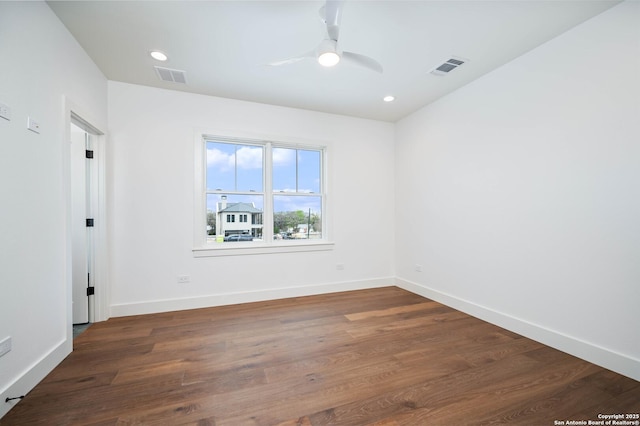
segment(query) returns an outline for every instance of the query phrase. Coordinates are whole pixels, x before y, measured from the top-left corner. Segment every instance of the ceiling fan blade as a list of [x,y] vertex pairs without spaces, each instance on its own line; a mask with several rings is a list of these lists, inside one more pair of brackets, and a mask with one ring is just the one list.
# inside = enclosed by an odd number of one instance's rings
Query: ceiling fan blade
[[383,67],[375,60],[367,56],[355,53],[344,51],[346,52],[342,52],[342,58],[346,61],[363,67],[381,74],[383,73]]
[[288,58],[281,60],[271,62],[266,65],[273,66],[279,66],[292,64],[309,58],[315,58],[317,54],[313,51],[300,56]]
[[271,62],[266,65],[273,66],[279,66],[286,65],[298,62],[306,58],[304,57],[297,57],[293,58],[290,58],[278,61]]
[[326,24],[327,30],[328,35],[330,39],[337,41],[339,36],[339,28],[341,19],[344,0],[327,0],[325,6],[320,10],[321,16],[324,9],[324,14],[323,18]]

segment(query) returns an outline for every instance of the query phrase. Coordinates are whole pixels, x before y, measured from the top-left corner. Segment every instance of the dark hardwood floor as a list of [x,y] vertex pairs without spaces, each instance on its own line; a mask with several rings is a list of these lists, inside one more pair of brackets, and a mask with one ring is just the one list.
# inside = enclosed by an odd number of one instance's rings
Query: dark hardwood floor
[[640,412],[640,383],[398,288],[392,287],[221,307],[113,319],[93,325],[74,341],[75,351],[2,419],[0,425],[286,425],[471,425],[490,424],[555,425],[554,421],[598,420],[598,414],[631,414]]

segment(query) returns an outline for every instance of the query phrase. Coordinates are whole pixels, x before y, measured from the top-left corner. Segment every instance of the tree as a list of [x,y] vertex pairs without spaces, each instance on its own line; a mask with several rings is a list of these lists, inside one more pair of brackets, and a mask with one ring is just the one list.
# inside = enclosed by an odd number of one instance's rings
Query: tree
[[214,211],[208,210],[207,213],[207,234],[210,235],[215,235],[216,233],[216,215]]
[[277,234],[281,232],[286,232],[287,230],[286,217],[284,212],[275,212],[274,215],[274,233]]
[[303,210],[297,210],[299,211],[275,212],[274,215],[274,233],[286,232],[290,229],[296,230],[299,224],[307,224],[307,216]]
[[309,224],[314,231],[321,232],[322,230],[322,224],[321,215],[313,212],[309,218],[309,213],[302,210],[296,210],[298,211],[276,212],[274,214],[274,233],[276,234],[289,231],[290,229],[296,232],[299,225],[304,225]]
[[297,211],[291,213],[294,213],[294,218],[295,224],[292,226],[296,227],[301,224],[306,224],[308,220],[306,212],[305,212],[301,210],[297,210]]
[[322,222],[320,214],[314,213],[312,213],[310,219],[310,224],[314,231],[319,232],[323,231],[322,230]]

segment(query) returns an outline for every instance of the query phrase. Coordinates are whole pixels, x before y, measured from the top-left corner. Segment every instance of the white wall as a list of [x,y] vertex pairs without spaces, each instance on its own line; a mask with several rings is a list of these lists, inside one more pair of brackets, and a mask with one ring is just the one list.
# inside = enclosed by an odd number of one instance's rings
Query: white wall
[[[0,417],[13,405],[5,403],[5,398],[24,394],[71,351],[70,318],[69,233],[67,227],[68,190],[68,148],[64,141],[66,132],[65,117],[66,105],[74,104],[102,123],[106,123],[107,86],[105,78],[44,2],[0,2],[0,101],[12,108],[12,121],[0,119],[0,281],[0,340],[11,335],[13,350],[0,359]],[[27,115],[34,118],[41,124],[41,134],[36,134],[26,129]]]
[[[388,123],[158,89],[109,81],[109,174],[112,178],[109,210],[111,261],[110,267],[112,316],[233,303],[393,284],[394,270],[393,203],[393,150],[394,126]],[[259,135],[275,140],[285,139],[324,144],[328,147],[330,232],[336,247],[330,251],[221,257],[194,258],[194,138],[197,130]],[[177,284],[177,275],[190,275],[191,283]],[[339,263],[344,265],[344,270],[336,270]]]
[[[397,274],[400,285],[640,380],[640,317],[638,309],[640,291],[640,2],[625,2],[613,8],[397,123],[396,154],[396,204],[404,208],[396,211]],[[410,223],[417,212],[421,225],[407,228],[401,224]],[[423,272],[415,272],[415,265],[422,265]]]

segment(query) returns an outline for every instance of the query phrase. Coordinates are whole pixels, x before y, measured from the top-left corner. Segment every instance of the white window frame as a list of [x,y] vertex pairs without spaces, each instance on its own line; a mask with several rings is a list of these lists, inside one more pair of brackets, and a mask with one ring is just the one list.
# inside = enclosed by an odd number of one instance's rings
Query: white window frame
[[[334,244],[329,238],[330,233],[329,220],[328,197],[327,193],[328,181],[327,147],[321,144],[293,142],[284,140],[274,141],[270,138],[240,137],[221,135],[217,132],[196,131],[194,139],[195,175],[194,210],[194,246],[192,250],[194,257],[207,257],[296,252],[320,251],[333,250]],[[207,212],[206,163],[206,141],[216,141],[240,144],[258,145],[264,147],[263,168],[264,199],[263,204],[263,241],[236,245],[216,243],[208,243],[205,233]],[[321,166],[322,232],[322,238],[317,240],[274,240],[273,233],[273,200],[274,194],[272,186],[272,151],[273,147],[307,150],[318,150],[321,154]]]

